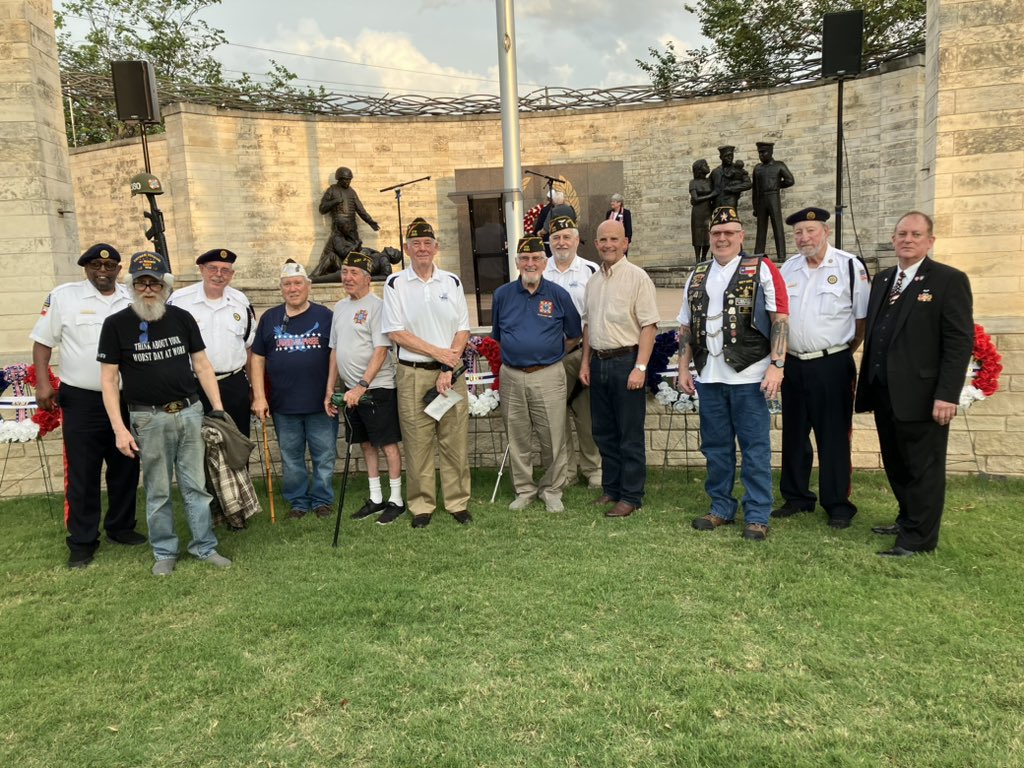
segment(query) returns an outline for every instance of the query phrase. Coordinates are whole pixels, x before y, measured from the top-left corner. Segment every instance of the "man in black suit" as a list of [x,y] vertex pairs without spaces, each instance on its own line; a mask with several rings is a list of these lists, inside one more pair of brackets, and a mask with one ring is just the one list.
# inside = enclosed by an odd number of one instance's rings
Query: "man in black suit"
[[856,412],[873,411],[885,470],[899,507],[895,525],[873,528],[876,533],[896,536],[895,546],[877,554],[887,557],[905,557],[936,549],[944,503],[946,459],[949,425],[954,417],[973,347],[972,295],[968,278],[963,272],[936,262],[927,256],[935,240],[931,218],[914,210],[900,218],[892,238],[899,264],[879,274],[873,282],[867,316],[866,341],[856,396]]

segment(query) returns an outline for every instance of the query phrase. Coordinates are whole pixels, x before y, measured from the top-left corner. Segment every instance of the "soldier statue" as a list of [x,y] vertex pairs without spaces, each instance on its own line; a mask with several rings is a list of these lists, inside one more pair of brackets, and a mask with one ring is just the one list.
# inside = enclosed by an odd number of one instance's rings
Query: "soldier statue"
[[351,252],[361,246],[361,239],[358,233],[356,219],[356,214],[375,231],[379,231],[380,227],[365,210],[356,192],[350,186],[353,176],[352,171],[346,167],[339,167],[335,174],[336,183],[331,185],[325,192],[319,204],[319,213],[332,216],[331,231],[323,250],[319,263],[310,273],[311,278],[335,272],[340,272],[342,260]]
[[753,169],[753,205],[756,221],[755,254],[765,254],[768,221],[771,222],[777,261],[784,261],[786,253],[786,241],[781,208],[781,190],[793,186],[795,182],[794,177],[784,163],[773,158],[774,143],[759,140],[756,144],[760,161]]

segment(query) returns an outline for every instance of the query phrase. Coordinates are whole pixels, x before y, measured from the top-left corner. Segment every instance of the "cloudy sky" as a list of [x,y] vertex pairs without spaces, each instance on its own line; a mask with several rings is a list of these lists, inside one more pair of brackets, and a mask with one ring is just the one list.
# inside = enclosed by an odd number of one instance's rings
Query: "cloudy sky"
[[[217,51],[229,77],[267,72],[270,57],[300,76],[299,86],[323,84],[328,90],[353,93],[418,93],[435,96],[497,92],[497,55],[496,4],[493,0],[227,0],[201,14],[208,23],[224,30],[232,44]],[[546,85],[578,88],[644,84],[650,82],[633,60],[647,57],[647,49],[674,39],[678,51],[702,44],[695,17],[685,11],[681,0],[514,0],[520,90],[524,93]]]

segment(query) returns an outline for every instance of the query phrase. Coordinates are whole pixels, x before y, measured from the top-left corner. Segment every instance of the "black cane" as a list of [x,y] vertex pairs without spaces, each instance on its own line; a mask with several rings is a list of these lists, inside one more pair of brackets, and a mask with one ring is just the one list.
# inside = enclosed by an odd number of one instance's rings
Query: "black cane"
[[337,508],[337,517],[332,547],[337,548],[338,544],[343,508],[350,468],[350,464],[352,448],[351,436],[352,432],[351,424],[349,420],[348,410],[344,403],[343,396],[339,405],[339,410],[343,413],[346,426],[346,444],[347,444],[345,461],[342,480]]

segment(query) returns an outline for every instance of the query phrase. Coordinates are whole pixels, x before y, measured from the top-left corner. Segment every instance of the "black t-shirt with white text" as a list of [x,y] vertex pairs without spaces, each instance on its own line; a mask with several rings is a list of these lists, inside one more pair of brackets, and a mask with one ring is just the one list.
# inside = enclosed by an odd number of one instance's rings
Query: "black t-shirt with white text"
[[186,311],[174,306],[168,306],[166,313],[160,320],[150,322],[142,321],[130,306],[105,319],[100,335],[97,358],[101,364],[118,364],[121,375],[123,399],[129,403],[148,405],[161,405],[197,394],[199,385],[191,365],[191,354],[206,349],[199,328],[194,318]]

